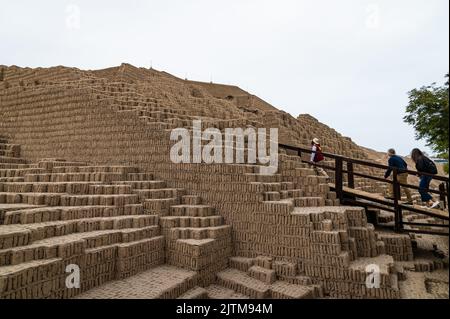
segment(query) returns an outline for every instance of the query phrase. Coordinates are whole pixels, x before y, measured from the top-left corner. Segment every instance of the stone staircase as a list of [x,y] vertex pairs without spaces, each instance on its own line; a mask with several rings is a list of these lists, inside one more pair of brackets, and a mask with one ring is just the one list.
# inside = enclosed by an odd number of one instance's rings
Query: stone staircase
[[[164,252],[165,242],[159,227],[159,216],[145,210],[143,202],[168,195],[177,196],[178,190],[165,188],[164,182],[152,180],[152,175],[140,173],[136,168],[123,166],[90,166],[85,163],[75,163],[54,159],[43,160],[36,164],[28,164],[23,160],[19,160],[17,151],[13,160],[2,158],[0,169],[2,180],[0,184],[0,298],[68,298],[112,280],[125,278],[164,263],[165,259]],[[81,272],[81,283],[79,288],[69,290],[65,285],[66,267],[71,264],[78,266]],[[6,149],[4,139],[1,148]]]
[[206,205],[202,205],[200,196],[182,196],[180,204],[171,206],[168,212],[161,211],[160,216],[160,221],[162,232],[166,239],[166,263],[195,271],[199,274],[199,284],[205,286],[214,282],[216,272],[225,269],[228,265],[228,258],[232,253],[231,226],[224,224],[224,220],[222,216],[218,215],[213,207]]
[[318,285],[313,285],[311,281],[308,277],[298,276],[295,263],[283,262],[278,262],[269,257],[260,256],[255,258],[250,258],[236,257],[230,258],[230,268],[218,273],[218,284],[252,299],[308,299],[317,298],[323,296],[322,288]]
[[[0,298],[69,298],[111,281],[127,278],[164,263],[193,271],[196,275],[195,283],[204,286],[214,283],[216,273],[226,268],[232,252],[231,227],[224,224],[224,220],[211,206],[203,205],[200,197],[185,195],[185,190],[167,187],[164,181],[154,180],[152,174],[142,173],[136,168],[127,166],[91,166],[86,163],[69,162],[59,159],[46,159],[34,164],[0,163],[2,180],[0,184],[0,292]],[[66,289],[63,278],[67,277],[65,266],[74,264],[80,267],[82,280],[80,289]],[[42,270],[44,275],[32,275]]]

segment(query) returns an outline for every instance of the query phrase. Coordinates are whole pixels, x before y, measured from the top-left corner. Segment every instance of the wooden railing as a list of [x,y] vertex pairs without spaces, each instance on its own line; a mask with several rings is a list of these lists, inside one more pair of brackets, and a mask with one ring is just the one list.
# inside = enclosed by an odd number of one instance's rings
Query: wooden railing
[[[412,176],[430,176],[435,180],[440,181],[439,189],[427,189],[423,191],[439,195],[440,200],[448,213],[449,194],[449,178],[446,176],[436,175],[409,170],[400,170],[397,168],[379,164],[364,160],[350,158],[335,154],[323,152],[324,157],[334,160],[334,166],[317,163],[310,163],[311,165],[335,172],[335,191],[339,200],[343,203],[355,204],[359,205],[363,204],[370,207],[382,208],[384,210],[393,212],[395,215],[395,230],[400,232],[402,231],[434,234],[434,231],[421,231],[409,229],[405,230],[403,225],[416,226],[439,227],[449,228],[449,224],[429,224],[406,222],[403,221],[403,210],[411,211],[416,213],[434,217],[448,221],[448,214],[436,215],[429,209],[406,205],[401,203],[401,187],[419,190],[419,186],[408,184],[399,183],[398,175],[406,173]],[[346,173],[347,178],[348,188],[355,189],[355,176],[388,184],[393,187],[393,201],[379,201],[373,198],[361,196],[364,201],[357,201],[354,196],[344,193],[344,177]],[[355,171],[355,165],[385,170],[391,169],[393,176],[392,180],[362,173]],[[300,158],[304,154],[310,155],[313,151],[309,149],[283,144],[279,144],[279,148],[296,152]]]

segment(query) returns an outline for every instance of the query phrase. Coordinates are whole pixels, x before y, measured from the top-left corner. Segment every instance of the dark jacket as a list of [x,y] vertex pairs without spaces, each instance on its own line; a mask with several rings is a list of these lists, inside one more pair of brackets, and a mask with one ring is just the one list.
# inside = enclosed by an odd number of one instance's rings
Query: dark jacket
[[422,156],[418,158],[416,164],[416,169],[418,172],[422,172],[432,174],[437,174],[438,172],[436,166],[433,162],[432,160],[425,156]]
[[401,172],[402,171],[406,171],[408,167],[406,162],[399,156],[395,155],[394,155],[389,158],[388,164],[390,168],[386,171],[385,176],[385,178],[387,178],[391,175],[392,169],[392,168],[396,168],[399,169],[400,174]]

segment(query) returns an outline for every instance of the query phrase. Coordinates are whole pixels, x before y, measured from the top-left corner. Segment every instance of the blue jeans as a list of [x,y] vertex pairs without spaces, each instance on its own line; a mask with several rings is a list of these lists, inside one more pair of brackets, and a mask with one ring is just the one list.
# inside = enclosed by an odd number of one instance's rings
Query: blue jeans
[[427,202],[431,200],[432,200],[432,196],[425,190],[429,189],[430,183],[432,179],[432,177],[430,176],[421,176],[420,179],[419,190],[419,194],[420,192],[422,202]]

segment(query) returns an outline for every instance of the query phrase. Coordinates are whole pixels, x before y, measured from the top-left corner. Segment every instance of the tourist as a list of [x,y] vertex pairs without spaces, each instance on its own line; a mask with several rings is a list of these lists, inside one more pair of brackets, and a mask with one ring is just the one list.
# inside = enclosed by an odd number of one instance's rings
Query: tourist
[[[398,169],[397,179],[399,183],[404,184],[408,184],[408,174],[406,171],[408,167],[407,164],[400,156],[396,155],[396,151],[393,149],[389,149],[387,153],[389,157],[388,164],[389,167],[386,172],[384,176],[386,180],[391,174],[394,167]],[[406,195],[407,199],[406,205],[413,205],[413,200],[409,188],[403,187],[401,188]],[[393,199],[394,195],[393,184],[388,189],[388,193],[386,198]]]
[[436,165],[417,148],[412,150],[411,157],[413,161],[414,161],[416,165],[416,169],[419,173],[419,178],[420,176],[419,192],[421,196],[422,202],[426,203],[428,208],[436,208],[440,206],[440,202],[438,201],[434,202],[432,196],[428,192],[430,185],[431,181],[433,177],[429,175],[424,175],[420,174],[421,173],[425,173],[435,175],[438,173],[437,170]]
[[323,157],[322,149],[320,144],[320,140],[318,138],[314,138],[312,142],[311,141],[312,151],[310,161],[310,162],[317,163],[318,163],[324,160],[324,155]]
[[[320,141],[318,138],[314,138],[312,142],[311,141],[312,151],[310,161],[313,165],[319,163],[324,160],[324,156],[322,152],[322,147],[321,149]],[[328,181],[330,178],[328,174],[322,168],[315,166],[314,165],[314,169],[317,175],[320,175],[326,177]]]

